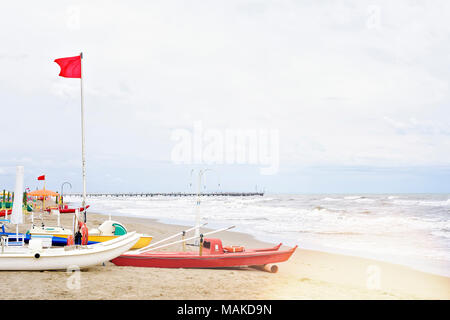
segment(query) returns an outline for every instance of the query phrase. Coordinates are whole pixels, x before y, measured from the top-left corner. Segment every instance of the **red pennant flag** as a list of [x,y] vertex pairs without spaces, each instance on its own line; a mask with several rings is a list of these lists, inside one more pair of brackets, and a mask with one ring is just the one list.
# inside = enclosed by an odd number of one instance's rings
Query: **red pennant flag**
[[60,66],[61,70],[61,72],[59,73],[59,77],[60,76],[68,78],[81,78],[81,55],[79,56],[55,59],[54,62],[55,62]]
[[39,180],[45,180],[45,175],[41,175],[43,176],[40,176],[36,179]]

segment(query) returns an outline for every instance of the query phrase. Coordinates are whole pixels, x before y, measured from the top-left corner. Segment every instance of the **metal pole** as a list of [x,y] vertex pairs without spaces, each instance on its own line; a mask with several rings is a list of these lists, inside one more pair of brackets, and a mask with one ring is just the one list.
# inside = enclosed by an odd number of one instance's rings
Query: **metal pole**
[[200,202],[201,184],[201,180],[203,172],[203,170],[200,170],[198,176],[197,194],[196,209],[196,220],[195,224],[196,226],[195,233],[195,237],[197,238],[194,243],[197,245],[199,244],[200,228]]
[[[83,56],[82,52],[80,53],[81,67],[81,75],[80,79],[81,89],[81,122],[82,144],[82,167],[83,189],[83,194],[82,207],[85,208],[86,204],[86,171],[85,150],[85,135],[84,130],[85,132],[84,117],[84,109],[83,88],[83,70],[82,66]],[[84,222],[88,221],[87,220],[86,214],[86,210],[84,210],[83,213],[84,218]]]
[[204,239],[203,238],[203,234],[200,234],[200,238],[199,251],[199,256],[202,256],[203,246]]
[[182,244],[183,248],[183,252],[187,251],[186,250],[186,244],[185,240],[184,242],[186,233],[184,230],[182,233],[182,240],[183,240]]
[[75,236],[77,229],[76,231],[77,227],[76,229],[77,221],[77,217],[79,210],[80,209],[75,209],[75,212],[73,218],[73,236],[75,241]]
[[72,190],[72,186],[70,182],[63,182],[61,186],[61,191],[62,205],[64,200],[63,193],[63,186],[66,184],[68,184]]

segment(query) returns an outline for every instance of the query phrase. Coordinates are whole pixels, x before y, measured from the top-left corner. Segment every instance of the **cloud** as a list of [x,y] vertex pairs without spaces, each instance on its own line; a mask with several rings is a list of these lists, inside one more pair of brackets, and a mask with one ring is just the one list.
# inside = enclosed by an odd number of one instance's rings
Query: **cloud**
[[395,129],[397,133],[402,134],[409,134],[432,135],[450,135],[450,123],[443,123],[437,120],[430,120],[422,121],[412,117],[403,121],[397,121],[388,117],[383,118]]
[[138,1],[132,4],[83,1],[76,4],[48,1],[28,5],[26,13],[16,2],[5,3],[0,14],[1,37],[8,46],[0,49],[1,85],[1,112],[12,119],[0,127],[1,136],[12,136],[3,144],[17,159],[31,155],[36,168],[64,167],[76,172],[79,168],[80,139],[79,80],[58,77],[59,68],[52,60],[84,51],[83,63],[86,116],[86,142],[89,172],[94,173],[105,167],[122,169],[131,164],[169,161],[173,143],[170,139],[172,130],[191,127],[195,121],[201,121],[210,129],[275,129],[280,131],[280,165],[302,166],[316,164],[335,166],[440,166],[450,163],[449,112],[449,59],[450,44],[447,40],[450,29],[447,16],[450,8],[448,1],[425,2],[395,1],[341,1],[337,2],[249,1],[222,2]]

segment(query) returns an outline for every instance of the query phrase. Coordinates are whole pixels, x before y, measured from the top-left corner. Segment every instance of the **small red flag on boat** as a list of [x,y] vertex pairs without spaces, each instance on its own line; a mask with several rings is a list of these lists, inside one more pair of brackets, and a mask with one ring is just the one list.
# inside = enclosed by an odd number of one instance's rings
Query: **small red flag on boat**
[[45,180],[45,175],[42,175],[38,177],[37,180]]
[[65,77],[68,78],[81,78],[81,55],[78,56],[70,57],[55,59],[54,62],[55,62],[60,66],[61,70],[59,74],[59,76]]

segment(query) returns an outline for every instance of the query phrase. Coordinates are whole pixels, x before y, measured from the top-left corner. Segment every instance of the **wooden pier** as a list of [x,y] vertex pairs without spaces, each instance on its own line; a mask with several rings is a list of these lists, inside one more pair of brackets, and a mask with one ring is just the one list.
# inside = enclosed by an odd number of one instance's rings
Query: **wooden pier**
[[[185,193],[179,192],[177,193],[87,193],[86,196],[89,197],[153,197],[157,196],[174,197],[193,197],[198,195],[195,193]],[[262,192],[210,192],[208,193],[202,193],[199,195],[208,197],[213,196],[241,196],[239,197],[246,196],[262,196],[265,194]],[[82,193],[66,193],[65,196],[82,197]]]

